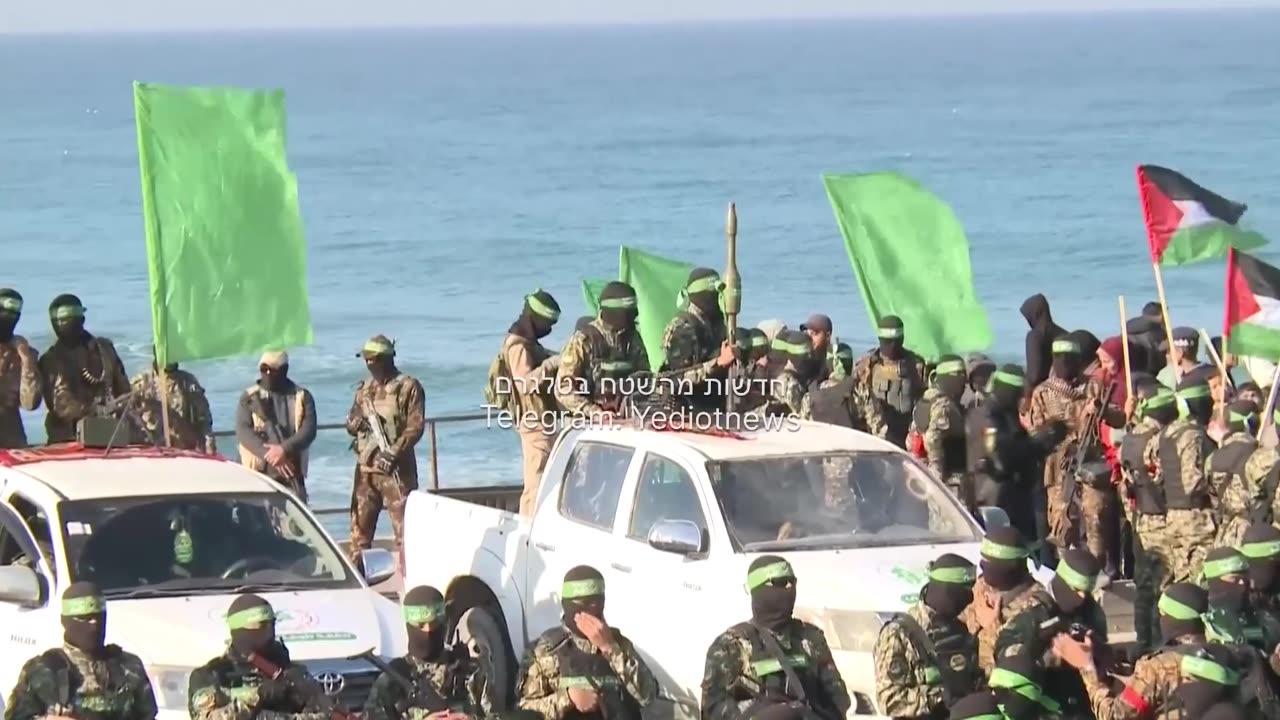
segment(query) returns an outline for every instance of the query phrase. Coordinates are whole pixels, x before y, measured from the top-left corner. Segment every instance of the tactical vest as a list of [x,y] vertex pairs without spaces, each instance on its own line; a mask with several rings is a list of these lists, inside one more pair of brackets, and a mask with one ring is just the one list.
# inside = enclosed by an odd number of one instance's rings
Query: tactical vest
[[853,393],[854,377],[846,377],[827,387],[813,389],[810,391],[813,420],[849,428],[854,427],[855,420],[850,405],[850,399]]
[[[942,440],[943,452],[943,474],[947,476],[963,473],[967,470],[967,439],[963,424],[952,428]],[[932,404],[938,400],[937,395],[927,401],[922,398],[916,405],[912,419],[914,432],[918,434],[920,446],[917,453],[920,458],[928,457],[923,445],[923,437],[929,426]]]
[[132,710],[133,697],[124,680],[118,660],[122,652],[117,645],[107,645],[106,650],[108,676],[102,686],[89,690],[84,689],[85,679],[81,677],[77,683],[72,673],[73,662],[60,647],[43,652],[42,658],[46,666],[53,670],[56,685],[55,692],[57,704],[71,709],[72,713],[57,713],[71,715],[79,720],[112,720],[128,717]]
[[[400,397],[412,387],[413,378],[404,373],[400,373],[379,390],[369,393],[369,380],[362,381],[356,391],[357,397],[372,395],[372,404],[374,412],[381,421],[382,427],[388,442],[394,444],[402,432],[405,419],[401,415]],[[374,465],[374,458],[380,450],[372,432],[363,431],[355,439],[354,446],[359,464],[368,472],[380,472]]]
[[907,417],[913,412],[918,395],[914,373],[914,360],[909,355],[896,363],[882,359],[877,354],[871,363],[870,378],[870,395],[873,401],[881,404],[884,409],[900,416],[904,424]]
[[1152,436],[1159,432],[1159,428],[1152,428],[1142,432],[1133,432],[1126,434],[1121,443],[1119,453],[1122,466],[1128,474],[1135,498],[1137,512],[1142,514],[1162,516],[1166,514],[1167,508],[1164,489],[1156,483],[1149,470],[1145,457],[1145,450]]
[[[1245,432],[1246,441],[1224,442],[1208,459],[1207,472],[1215,483],[1213,489],[1221,500],[1227,495],[1226,488],[1232,485],[1243,486],[1245,467],[1250,457],[1257,447],[1257,442]],[[1216,483],[1220,476],[1225,478],[1219,487]],[[1229,509],[1224,506],[1221,510]]]
[[[712,327],[699,316],[687,309],[677,314],[671,322],[682,321],[685,325],[693,328],[696,340],[697,347],[702,350],[705,357],[694,358],[693,365],[708,361],[715,357],[719,350],[720,344],[713,335]],[[666,359],[659,371],[665,371],[673,369],[680,370],[687,368],[671,368]]]
[[515,378],[507,358],[510,351],[515,345],[523,345],[533,366],[537,369],[551,354],[539,343],[509,332],[491,364],[487,376],[485,393],[487,402],[518,417],[526,413],[540,415],[557,407],[553,392],[554,378],[546,379],[535,387],[523,380]]
[[[235,662],[224,655],[213,662],[211,667],[218,681],[219,689],[231,699],[239,701],[249,706],[257,706],[258,712],[293,714],[302,712],[305,707],[305,702],[295,697],[296,693],[289,693],[290,697],[261,703],[259,698],[263,677],[258,670],[246,662]],[[287,664],[280,666],[287,669]]]
[[[294,431],[301,427],[305,417],[305,394],[302,387],[295,383],[291,396],[291,401],[294,408]],[[238,449],[243,465],[258,472],[265,472],[267,465],[266,461],[253,454],[247,447],[240,445]],[[253,431],[265,440],[266,434],[266,419],[259,414],[255,403],[248,403]],[[272,407],[273,402],[270,393],[255,382],[244,391],[250,398],[257,397],[264,407]],[[307,473],[309,451],[304,449],[299,453],[298,460],[300,473],[304,478]]]
[[604,390],[617,390],[626,388],[602,388],[602,381],[606,378],[617,380],[629,377],[638,370],[630,359],[628,352],[631,341],[639,339],[634,331],[624,338],[624,345],[620,346],[611,345],[601,330],[593,325],[589,324],[582,329],[591,357],[589,372],[590,395],[597,399]]
[[904,629],[917,654],[929,664],[925,670],[926,681],[931,685],[940,684],[943,690],[944,700],[948,705],[975,691],[981,674],[979,668],[972,663],[978,656],[978,640],[961,626],[959,632],[939,632],[933,637],[909,614],[901,613],[894,620]]
[[1181,462],[1177,449],[1177,441],[1188,432],[1198,432],[1199,428],[1192,424],[1187,424],[1168,432],[1167,428],[1159,434],[1157,450],[1167,508],[1180,510],[1205,509],[1210,507],[1209,495],[1205,490],[1188,497],[1181,480],[1182,469]]
[[[780,417],[785,417],[799,410],[792,408],[772,391],[777,389],[780,385],[776,378],[770,381],[769,386],[770,391],[763,403],[759,411],[763,416]],[[784,370],[780,372],[795,376],[790,370]]]
[[467,696],[462,676],[450,664],[446,677],[446,685],[443,689],[443,694],[426,678],[418,677],[419,671],[405,657],[397,657],[388,662],[388,666],[404,679],[415,679],[416,696],[408,699],[414,706],[433,713],[449,710],[466,714],[474,711],[466,700]]
[[733,630],[748,639],[751,646],[750,669],[750,679],[760,689],[759,696],[775,702],[779,701],[800,702],[803,696],[806,705],[821,697],[821,687],[814,662],[801,647],[790,648],[786,658],[800,682],[802,689],[790,687],[780,658],[770,651],[762,638],[760,629],[748,622],[734,625]]
[[[561,628],[550,639],[559,665],[560,675],[558,679],[559,690],[578,688],[593,691],[602,696],[608,695],[619,701],[624,710],[621,717],[610,717],[606,719],[603,710],[599,709],[590,713],[582,713],[572,709],[565,717],[586,720],[641,720],[641,711],[639,705],[626,689],[622,681],[610,666],[606,658],[600,653],[582,651],[565,629]],[[602,698],[600,708],[605,707],[606,703]]]

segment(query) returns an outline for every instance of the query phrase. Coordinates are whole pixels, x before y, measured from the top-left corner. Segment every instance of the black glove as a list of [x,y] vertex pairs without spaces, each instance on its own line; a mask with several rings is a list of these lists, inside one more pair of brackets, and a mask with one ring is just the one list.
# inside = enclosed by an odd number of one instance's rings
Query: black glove
[[287,678],[283,676],[275,679],[266,679],[258,687],[258,706],[279,706],[288,703],[292,695],[292,688]]
[[397,459],[395,455],[389,452],[383,451],[379,451],[374,458],[374,465],[380,472],[389,473],[394,469]]

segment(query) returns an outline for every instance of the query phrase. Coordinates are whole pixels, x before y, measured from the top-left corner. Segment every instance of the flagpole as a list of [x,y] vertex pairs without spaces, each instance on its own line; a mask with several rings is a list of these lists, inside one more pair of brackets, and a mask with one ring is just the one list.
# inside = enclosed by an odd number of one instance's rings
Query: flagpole
[[164,368],[160,368],[159,373],[161,410],[164,441],[165,447],[171,447],[170,422],[170,418],[168,400],[168,374]]
[[1129,342],[1127,328],[1127,315],[1125,301],[1125,297],[1122,295],[1118,297],[1120,317],[1120,321],[1124,370],[1126,393],[1126,397],[1133,397],[1133,387],[1130,358]]
[[1168,359],[1173,371],[1175,382],[1175,390],[1181,379],[1181,371],[1173,355],[1174,345],[1168,307],[1161,270],[1158,262],[1153,260],[1152,265],[1155,277],[1159,302],[1161,309],[1165,330],[1168,352]]
[[1280,358],[1278,358],[1275,372],[1273,374],[1271,385],[1267,401],[1264,408],[1264,413],[1259,423],[1259,429],[1256,436],[1256,441],[1261,442],[1264,431],[1269,426],[1274,424],[1274,419],[1272,416],[1276,400],[1277,386],[1280,382]]

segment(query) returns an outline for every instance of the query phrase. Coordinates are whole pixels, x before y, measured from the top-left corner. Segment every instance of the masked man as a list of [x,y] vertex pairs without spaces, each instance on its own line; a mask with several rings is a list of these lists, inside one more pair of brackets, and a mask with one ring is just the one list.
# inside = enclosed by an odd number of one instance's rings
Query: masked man
[[41,379],[37,353],[24,337],[15,334],[23,305],[22,295],[9,288],[2,288],[0,292],[0,449],[12,449],[27,447],[27,438],[19,409],[31,411],[37,410],[41,403]]
[[87,417],[116,417],[118,412],[117,401],[129,395],[130,385],[123,365],[110,339],[92,336],[85,328],[85,309],[77,296],[65,294],[57,296],[51,303],[49,310],[56,341],[38,361],[42,378],[44,402],[48,411],[45,422],[48,443],[75,441],[78,421]]
[[623,411],[632,378],[637,372],[650,372],[648,355],[636,325],[638,315],[636,291],[624,282],[612,281],[601,290],[599,316],[581,330],[574,333],[563,349],[555,383],[555,396],[561,408],[571,414],[595,420]]
[[904,346],[905,331],[901,319],[890,315],[880,319],[877,330],[879,347],[861,358],[854,369],[856,401],[852,404],[865,412],[865,423],[870,433],[905,448],[915,405],[923,395],[926,386],[923,361]]

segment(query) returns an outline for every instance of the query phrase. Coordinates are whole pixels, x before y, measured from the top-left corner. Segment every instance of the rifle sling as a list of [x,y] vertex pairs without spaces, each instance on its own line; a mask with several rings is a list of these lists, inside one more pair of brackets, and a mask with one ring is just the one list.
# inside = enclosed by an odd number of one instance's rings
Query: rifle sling
[[771,631],[752,620],[751,624],[757,631],[761,638],[766,650],[779,662],[786,678],[788,687],[794,687],[797,693],[796,698],[799,702],[809,704],[804,687],[785,653],[780,646]]
[[[915,618],[903,612],[898,617],[900,624],[914,643],[922,649],[927,659],[942,673],[944,667],[938,660],[933,642]],[[954,699],[951,694],[949,685],[944,679],[942,686],[944,704],[950,706]]]

